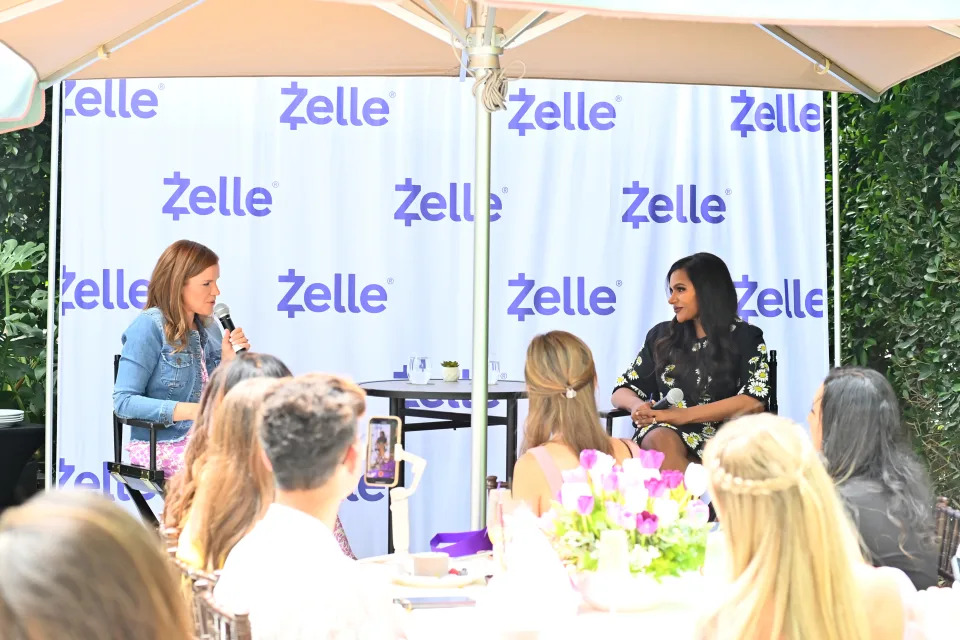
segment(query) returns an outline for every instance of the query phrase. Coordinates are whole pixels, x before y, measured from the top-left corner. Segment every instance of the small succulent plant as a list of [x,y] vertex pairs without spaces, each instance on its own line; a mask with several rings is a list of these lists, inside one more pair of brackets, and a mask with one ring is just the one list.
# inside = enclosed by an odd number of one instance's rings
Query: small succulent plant
[[441,362],[441,366],[444,367],[456,368],[460,366],[459,365],[458,361],[453,360],[455,361],[445,361]]

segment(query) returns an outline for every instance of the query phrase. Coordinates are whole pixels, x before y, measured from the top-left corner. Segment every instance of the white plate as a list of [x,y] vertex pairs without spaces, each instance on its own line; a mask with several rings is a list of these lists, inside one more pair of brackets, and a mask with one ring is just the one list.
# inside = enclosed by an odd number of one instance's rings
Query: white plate
[[24,411],[20,410],[4,409],[0,409],[0,420],[11,418],[17,418],[22,419],[24,416]]
[[465,575],[461,576],[451,574],[441,577],[417,576],[413,575],[403,575],[399,574],[391,577],[394,584],[411,587],[439,589],[460,588],[468,586],[475,583],[481,583],[485,581],[484,576],[474,575]]

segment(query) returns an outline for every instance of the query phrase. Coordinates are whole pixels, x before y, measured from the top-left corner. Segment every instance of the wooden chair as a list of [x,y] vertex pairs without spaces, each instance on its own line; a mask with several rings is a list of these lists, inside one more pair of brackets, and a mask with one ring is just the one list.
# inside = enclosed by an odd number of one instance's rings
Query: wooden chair
[[936,541],[939,546],[938,563],[938,575],[949,584],[945,586],[951,586],[954,581],[960,580],[960,576],[955,575],[951,560],[956,556],[960,542],[960,510],[950,508],[948,499],[940,496],[935,507],[935,529]]
[[[777,350],[770,350],[767,357],[769,368],[769,393],[766,402],[765,411],[774,414],[778,414],[779,409],[778,398],[778,380],[777,373],[778,367]],[[608,435],[612,436],[613,428],[613,420],[620,417],[626,417],[630,415],[628,411],[617,408],[602,410],[598,412],[599,416],[605,423]]]
[[228,612],[216,603],[213,591],[214,583],[204,580],[198,580],[194,586],[195,591],[194,600],[198,617],[197,640],[252,640],[251,628],[248,614]]

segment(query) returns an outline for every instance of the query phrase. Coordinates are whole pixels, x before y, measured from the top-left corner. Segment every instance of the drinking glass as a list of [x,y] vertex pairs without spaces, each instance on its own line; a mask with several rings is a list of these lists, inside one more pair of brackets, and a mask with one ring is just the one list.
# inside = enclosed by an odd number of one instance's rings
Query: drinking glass
[[431,372],[430,358],[422,356],[414,356],[410,358],[408,368],[408,381],[412,384],[425,385],[429,383]]
[[492,359],[489,363],[488,385],[493,385],[497,384],[500,376],[500,362]]

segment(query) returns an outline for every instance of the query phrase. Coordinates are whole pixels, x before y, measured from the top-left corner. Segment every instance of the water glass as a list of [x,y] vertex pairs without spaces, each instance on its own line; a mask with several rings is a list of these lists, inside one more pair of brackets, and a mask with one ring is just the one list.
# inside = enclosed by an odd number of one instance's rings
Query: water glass
[[408,381],[412,384],[425,385],[429,383],[431,371],[430,357],[414,356],[410,358],[408,368]]
[[497,384],[500,376],[500,365],[499,361],[491,360],[489,364],[488,384],[491,385]]

